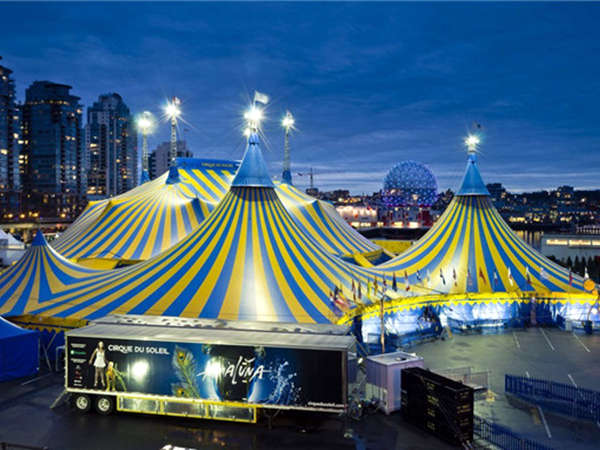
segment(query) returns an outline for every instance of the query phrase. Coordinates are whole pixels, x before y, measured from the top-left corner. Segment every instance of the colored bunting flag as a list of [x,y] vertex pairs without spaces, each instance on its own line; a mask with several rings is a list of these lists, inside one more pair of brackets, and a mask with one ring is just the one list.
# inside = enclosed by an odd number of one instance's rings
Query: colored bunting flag
[[457,286],[457,275],[454,267],[453,270],[453,275],[454,285]]
[[590,279],[587,267],[584,267],[585,272],[584,277],[585,281],[586,280]]
[[569,286],[572,286],[573,278],[572,271],[570,267],[569,269]]
[[467,285],[472,287],[473,281],[471,277],[471,273],[469,267],[467,270]]
[[404,274],[405,284],[405,290],[408,291],[410,290],[410,286],[408,276],[406,270]]
[[441,268],[440,269],[440,277],[442,281],[442,282],[445,286],[446,282],[446,281]]
[[530,275],[529,267],[527,265],[526,270],[526,280],[528,285],[531,286],[532,286]]
[[392,288],[396,293],[397,291],[397,281],[396,277],[395,272],[393,272],[392,287]]
[[417,269],[416,273],[416,277],[419,282],[422,282],[422,280],[419,270]]
[[494,287],[497,287],[499,279],[498,276],[496,269],[495,268],[493,272],[494,282]]
[[481,268],[479,268],[479,276],[483,281],[484,284],[487,284],[487,282],[484,274]]
[[426,284],[428,288],[431,280],[430,279],[430,272],[428,268],[427,270],[426,283]]
[[508,267],[508,277],[510,285],[513,286],[514,282],[511,271],[511,269],[512,268]]
[[547,273],[541,265],[540,268],[540,278],[543,279],[548,280],[549,278]]

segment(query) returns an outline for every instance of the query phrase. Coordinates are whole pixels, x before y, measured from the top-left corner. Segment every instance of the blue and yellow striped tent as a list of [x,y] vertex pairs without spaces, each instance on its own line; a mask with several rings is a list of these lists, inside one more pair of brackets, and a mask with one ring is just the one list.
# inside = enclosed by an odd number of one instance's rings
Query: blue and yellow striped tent
[[118,263],[132,263],[148,259],[171,247],[194,230],[206,217],[226,192],[229,181],[238,165],[229,161],[199,160],[193,165],[184,159],[183,163],[188,169],[183,173],[174,168],[154,181],[148,182],[118,197],[88,205],[81,217],[53,244],[54,248],[66,257],[87,265],[100,268],[112,268]]
[[73,263],[64,258],[49,246],[39,229],[31,245],[20,259],[0,275],[0,313],[4,315],[18,315],[34,308],[39,307],[69,286],[100,273],[98,271],[86,268]]
[[409,286],[409,292],[419,294],[453,294],[468,293],[525,292],[541,293],[556,292],[583,292],[583,279],[548,259],[517,236],[501,217],[491,202],[489,193],[478,170],[475,155],[471,153],[461,186],[445,212],[432,229],[413,246],[396,258],[377,267],[387,272],[395,274],[404,291]]
[[300,322],[332,322],[338,319],[332,308],[331,293],[340,289],[345,297],[351,297],[352,285],[368,279],[368,270],[349,264],[325,251],[298,226],[277,195],[261,154],[257,138],[254,134],[250,139],[246,154],[228,192],[216,208],[194,232],[170,249],[152,259],[118,271],[108,278],[86,280],[65,290],[46,305],[28,312],[37,316],[72,319],[91,319],[114,313],[125,313],[248,320]]

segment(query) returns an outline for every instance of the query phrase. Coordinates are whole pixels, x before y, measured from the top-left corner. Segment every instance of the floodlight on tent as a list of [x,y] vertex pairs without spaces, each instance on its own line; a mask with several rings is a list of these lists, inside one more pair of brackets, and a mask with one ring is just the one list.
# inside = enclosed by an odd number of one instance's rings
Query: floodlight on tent
[[474,135],[469,135],[465,142],[468,148],[469,153],[474,153],[476,150],[477,145],[481,142],[480,141],[478,137]]
[[294,125],[294,119],[292,115],[288,110],[285,116],[282,121],[282,126],[287,129],[285,130],[292,128]]

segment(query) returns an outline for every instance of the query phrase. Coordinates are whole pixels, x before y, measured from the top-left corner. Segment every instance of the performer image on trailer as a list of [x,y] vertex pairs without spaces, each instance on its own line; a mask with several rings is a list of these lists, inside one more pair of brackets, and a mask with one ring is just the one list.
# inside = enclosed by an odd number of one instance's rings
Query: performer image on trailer
[[95,369],[94,382],[94,388],[96,388],[98,384],[98,379],[100,379],[103,388],[105,387],[104,370],[107,364],[105,354],[104,345],[102,341],[100,341],[97,347],[94,351],[90,359],[89,364],[93,364]]

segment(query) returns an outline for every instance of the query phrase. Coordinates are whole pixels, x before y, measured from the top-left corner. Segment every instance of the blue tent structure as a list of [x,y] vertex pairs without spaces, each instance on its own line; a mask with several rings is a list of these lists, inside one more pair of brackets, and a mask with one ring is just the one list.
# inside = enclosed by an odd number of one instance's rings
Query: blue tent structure
[[31,330],[27,330],[15,325],[0,317],[0,382],[33,375],[37,373],[39,357],[38,356],[39,332]]

